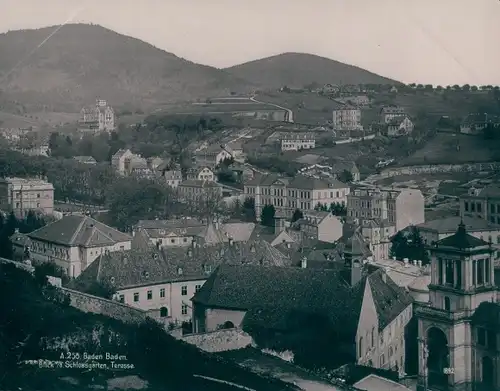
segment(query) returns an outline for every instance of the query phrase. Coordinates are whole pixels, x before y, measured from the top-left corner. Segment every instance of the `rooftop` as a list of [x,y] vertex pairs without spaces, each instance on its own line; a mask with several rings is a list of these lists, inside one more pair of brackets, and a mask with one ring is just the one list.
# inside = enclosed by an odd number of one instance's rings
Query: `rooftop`
[[410,389],[401,384],[385,378],[372,374],[371,374],[354,384],[357,389],[369,391],[410,391]]
[[93,281],[110,282],[118,289],[121,289],[178,281],[205,280],[220,265],[257,265],[261,267],[272,265],[282,267],[289,265],[289,259],[267,243],[263,241],[255,242],[242,242],[224,243],[208,246],[171,247],[160,250],[150,244],[144,243],[136,246],[131,250],[112,252],[99,256],[78,278],[78,286],[83,290]]
[[436,246],[450,247],[458,249],[470,249],[478,247],[488,246],[490,244],[483,240],[477,238],[467,233],[465,225],[461,222],[458,226],[456,233],[450,236],[440,240],[436,242]]
[[449,233],[453,233],[457,231],[457,227],[462,221],[465,226],[465,229],[470,232],[483,231],[500,230],[500,225],[495,224],[491,223],[486,220],[478,218],[465,216],[462,218],[458,216],[454,216],[452,217],[444,218],[430,221],[417,225],[418,228],[422,230],[432,230],[442,234]]
[[77,215],[67,215],[62,218],[28,234],[28,237],[33,240],[55,243],[67,246],[98,247],[113,245],[117,243],[130,241],[132,239],[130,236],[87,216]]
[[244,321],[245,325],[257,325],[277,329],[285,329],[289,318],[298,314],[324,316],[336,328],[351,338],[355,335],[359,318],[365,287],[368,282],[371,289],[379,319],[379,326],[382,330],[405,308],[412,303],[412,297],[388,278],[384,279],[381,271],[376,271],[366,276],[355,286],[349,286],[339,272],[332,270],[285,267],[239,266],[221,265],[210,277],[193,298],[193,302],[207,306],[247,310]]
[[5,178],[0,178],[0,182],[7,183],[16,186],[44,186],[53,188],[53,185],[49,182],[41,178],[30,178],[10,177],[3,177]]
[[217,188],[221,186],[218,183],[210,181],[199,180],[193,179],[189,179],[182,181],[179,185],[179,186],[184,187],[191,187],[210,188]]

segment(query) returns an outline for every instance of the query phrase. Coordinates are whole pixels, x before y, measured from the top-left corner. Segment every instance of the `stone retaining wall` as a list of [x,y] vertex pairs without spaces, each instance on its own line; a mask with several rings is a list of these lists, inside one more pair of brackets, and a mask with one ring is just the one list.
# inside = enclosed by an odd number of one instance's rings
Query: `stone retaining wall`
[[205,333],[187,335],[182,337],[180,339],[201,349],[207,352],[219,352],[231,350],[235,350],[245,348],[254,344],[252,337],[240,329],[234,328],[232,329],[228,329]]

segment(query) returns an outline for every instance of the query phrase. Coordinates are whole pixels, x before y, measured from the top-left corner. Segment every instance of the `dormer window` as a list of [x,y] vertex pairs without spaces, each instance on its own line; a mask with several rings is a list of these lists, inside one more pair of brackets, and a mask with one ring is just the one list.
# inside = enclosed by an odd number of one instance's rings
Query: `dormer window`
[[207,273],[211,273],[212,269],[211,265],[204,265],[204,272]]
[[183,273],[183,270],[180,266],[177,270],[177,274],[180,275],[184,274]]

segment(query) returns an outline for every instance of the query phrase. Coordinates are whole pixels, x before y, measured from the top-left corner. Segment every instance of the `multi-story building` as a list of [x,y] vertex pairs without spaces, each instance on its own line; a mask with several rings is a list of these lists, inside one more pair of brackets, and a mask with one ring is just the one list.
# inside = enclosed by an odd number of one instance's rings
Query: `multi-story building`
[[181,182],[178,186],[178,190],[179,196],[183,199],[187,201],[199,201],[205,197],[213,198],[214,200],[222,197],[222,187],[217,183],[212,181],[198,180],[186,180]]
[[413,123],[408,116],[398,116],[400,117],[395,117],[390,120],[387,124],[387,128],[386,132],[387,136],[392,137],[397,137],[412,134],[414,127]]
[[500,224],[500,185],[496,184],[493,184],[481,189],[473,188],[469,189],[468,193],[460,197],[460,216],[477,217],[488,221],[491,223]]
[[333,116],[332,125],[334,130],[348,131],[355,130],[361,130],[364,128],[361,124],[361,109],[351,106],[343,106],[333,111]]
[[[24,235],[28,240],[16,240],[12,242],[14,246],[28,242],[30,256],[34,262],[52,262],[64,269],[68,277],[77,277],[84,270],[100,255],[104,253],[130,249],[132,237],[89,217],[80,215],[68,215],[60,219],[28,234]],[[21,253],[22,249],[16,249],[16,253]]]
[[12,210],[16,213],[22,214],[26,213],[30,210],[35,210],[40,211],[46,214],[52,214],[54,207],[54,188],[52,184],[47,182],[46,178],[8,178],[0,178],[0,208],[8,210]]
[[215,175],[213,171],[209,168],[207,167],[196,167],[198,168],[193,168],[187,171],[187,179],[190,180],[215,181]]
[[343,234],[343,225],[339,218],[330,212],[320,211],[307,211],[303,213],[303,218],[297,221],[296,223],[300,228],[300,232],[305,236],[312,239],[324,242],[333,243],[340,239]]
[[182,172],[179,170],[166,170],[163,172],[163,176],[168,186],[172,187],[173,189],[177,189],[179,185],[182,181]]
[[245,196],[255,199],[255,209],[257,218],[260,218],[260,213],[265,205],[274,205],[276,212],[286,217],[291,217],[296,209],[303,211],[314,210],[318,204],[329,206],[333,203],[346,204],[347,199],[350,189],[348,185],[333,179],[320,179],[299,175],[292,179],[279,177],[272,174],[269,175],[256,177],[244,184],[244,192]]
[[447,390],[451,391],[498,390],[500,386],[498,349],[500,338],[500,310],[498,291],[495,282],[495,267],[490,244],[467,233],[465,225],[461,223],[455,234],[440,240],[428,248],[431,256],[431,282],[429,288],[430,305],[420,305],[414,309],[418,322],[418,359],[419,365],[417,390]]
[[397,232],[411,225],[422,224],[425,220],[425,200],[423,195],[419,189],[394,189],[364,188],[360,187],[356,189],[353,189],[347,197],[347,215],[359,221],[377,219],[388,220],[388,224],[395,226]]
[[177,247],[184,247],[192,245],[194,240],[203,245],[213,245],[230,241],[228,235],[219,227],[219,223],[205,222],[190,218],[190,219],[154,220],[142,220],[138,222],[133,232],[134,237],[141,235],[142,239],[155,246],[159,249]]
[[[285,335],[299,332],[288,322],[292,317],[296,322],[304,316],[304,321],[316,315],[319,323],[323,322],[338,339],[329,341],[336,346],[337,355],[338,365],[353,364],[393,370],[404,367],[405,359],[405,328],[412,316],[412,300],[410,295],[397,285],[381,270],[366,275],[364,266],[359,259],[349,258],[341,270],[328,270],[304,267],[293,267],[283,268],[273,267],[261,268],[249,265],[221,265],[209,278],[206,284],[193,296],[193,327],[195,332],[209,332],[222,328],[241,327],[242,323],[252,328],[269,332],[270,341],[274,333]],[[246,276],[243,284],[241,276]]]
[[374,261],[384,260],[389,259],[389,254],[391,246],[391,238],[396,232],[396,228],[394,223],[389,223],[388,220],[378,219],[371,219],[361,221],[361,232],[369,246]]
[[97,99],[95,106],[82,108],[80,112],[80,124],[82,127],[96,131],[105,131],[110,132],[115,130],[115,114],[113,108],[108,105],[106,101],[107,100]]
[[126,174],[128,167],[126,166],[127,160],[131,158],[131,157],[135,155],[129,150],[131,149],[120,149],[112,156],[111,161],[111,165],[112,167],[115,171],[116,172],[121,175],[126,175]]
[[103,253],[75,282],[75,288],[85,290],[89,283],[96,282],[111,284],[116,290],[116,299],[128,305],[148,311],[150,315],[165,324],[190,321],[192,317],[192,307],[190,299],[202,286],[215,269],[222,264],[248,264],[266,268],[270,266],[289,266],[290,260],[265,241],[245,242],[232,242],[206,247],[194,242],[188,246],[169,247],[166,252],[148,243],[141,242],[134,237],[134,244],[131,250]]
[[233,157],[233,154],[230,148],[226,146],[220,145],[213,145],[206,148],[195,153],[195,158],[197,166],[202,167],[216,168],[222,161],[234,158]]
[[478,113],[476,114],[469,114],[462,122],[460,126],[460,132],[466,134],[477,135],[482,133],[486,127],[490,124],[497,128],[500,126],[500,120],[498,116],[493,115],[489,115],[486,113]]
[[286,133],[281,140],[281,151],[294,151],[306,149],[311,149],[315,148],[316,144],[315,137],[314,133],[300,132],[295,132],[291,133]]
[[420,234],[429,244],[440,240],[452,235],[456,232],[456,228],[461,221],[464,224],[468,233],[469,234],[477,238],[488,242],[492,244],[492,248],[495,252],[493,256],[495,260],[500,260],[500,224],[495,224],[481,218],[465,216],[461,217],[455,216],[446,218],[429,221],[422,224],[417,225]]
[[405,109],[397,106],[386,106],[388,107],[383,107],[380,114],[381,116],[381,123],[388,124],[393,119],[397,117],[405,116],[407,114],[406,113]]

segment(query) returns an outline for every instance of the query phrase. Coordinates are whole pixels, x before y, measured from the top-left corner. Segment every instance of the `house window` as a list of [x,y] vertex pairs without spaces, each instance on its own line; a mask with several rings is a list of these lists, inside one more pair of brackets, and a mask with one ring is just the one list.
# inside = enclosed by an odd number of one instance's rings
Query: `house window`
[[380,357],[380,366],[383,366],[385,363],[385,357],[383,353]]
[[187,315],[188,313],[188,306],[185,304],[183,304],[181,308],[181,314],[183,315]]
[[138,302],[139,300],[139,293],[137,292],[135,293],[134,294],[134,302]]
[[371,334],[371,346],[374,347],[375,345],[375,327],[372,327]]
[[165,298],[165,288],[161,288],[160,291],[160,298]]
[[120,250],[124,250],[124,246],[120,246],[119,248]]
[[448,285],[454,285],[454,274],[453,261],[451,260],[447,260],[446,263],[446,268],[445,273],[446,273],[445,277],[446,279],[445,283]]
[[477,265],[477,282],[480,286],[481,285],[484,283],[484,260],[478,260]]
[[168,308],[164,307],[161,307],[160,310],[160,317],[168,317]]
[[195,288],[195,292],[199,291],[201,287],[201,285],[196,285]]
[[393,350],[392,346],[390,347],[389,348],[389,357],[391,358],[393,355]]
[[359,340],[359,345],[358,349],[359,348],[358,356],[360,359],[363,355],[363,337],[360,337]]
[[38,192],[37,197],[38,198],[40,198],[40,194]]
[[496,350],[496,330],[488,330],[487,333],[487,344],[490,349],[492,349]]
[[148,290],[147,293],[147,300],[152,300],[152,290]]
[[182,286],[181,289],[181,294],[182,296],[186,296],[187,294],[187,286]]
[[171,239],[171,242],[172,244],[175,243],[175,239]]
[[122,303],[124,303],[124,295],[122,294],[123,295],[119,295],[119,301]]
[[186,243],[187,242],[187,238],[183,238],[183,242]]

